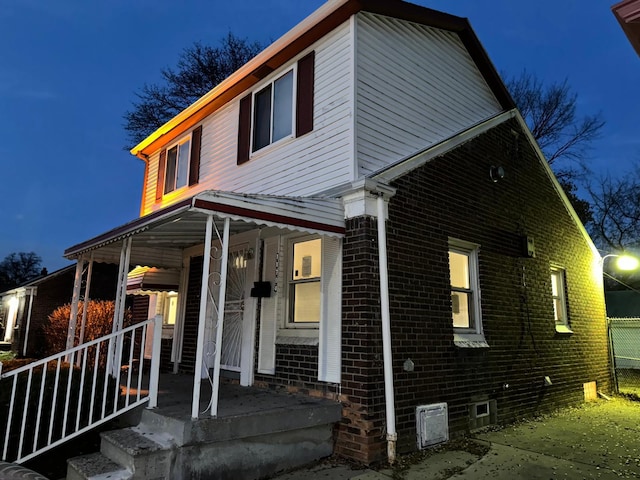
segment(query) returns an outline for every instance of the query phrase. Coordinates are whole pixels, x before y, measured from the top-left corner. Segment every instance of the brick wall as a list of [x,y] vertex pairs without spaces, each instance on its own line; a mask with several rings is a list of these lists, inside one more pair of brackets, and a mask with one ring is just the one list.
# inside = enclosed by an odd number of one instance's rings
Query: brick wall
[[[470,427],[469,406],[477,401],[492,400],[497,407],[497,422],[503,423],[531,414],[582,401],[584,382],[597,381],[599,390],[610,390],[609,362],[603,300],[600,281],[594,268],[599,263],[572,219],[516,121],[498,127],[398,179],[393,185],[399,190],[390,202],[387,226],[393,363],[399,452],[416,449],[415,408],[420,405],[447,401],[451,434],[467,431]],[[374,218],[348,219],[343,254],[343,420],[338,429],[336,453],[366,463],[385,460],[386,435],[377,248],[377,229]],[[448,260],[448,237],[480,244],[479,265],[482,317],[485,336],[491,348],[471,349],[453,345]],[[566,268],[567,299],[572,335],[556,333],[550,283],[550,263],[556,263]],[[522,256],[521,236],[533,236],[536,247],[536,258]],[[507,176],[494,183],[489,175],[491,165],[503,165]],[[415,370],[405,373],[402,364],[410,358]],[[543,387],[543,376],[550,376],[553,386]]]
[[190,259],[189,273],[184,322],[182,353],[182,359],[178,369],[180,373],[194,373],[196,351],[200,301],[200,296],[203,261],[203,256],[197,256]]
[[[597,262],[578,228],[568,213],[523,134],[517,137],[511,132],[520,130],[514,121],[498,127],[440,158],[436,159],[396,181],[397,195],[391,200],[388,227],[388,246],[395,389],[400,450],[415,449],[415,406],[437,402],[448,402],[450,428],[453,433],[467,430],[469,425],[469,404],[484,399],[496,400],[498,422],[508,422],[518,417],[582,401],[584,382],[597,381],[600,389],[608,391],[610,386],[606,328],[601,288],[593,269]],[[479,262],[482,320],[488,349],[458,348],[453,343],[448,264],[448,237],[480,244]],[[566,268],[567,299],[572,335],[556,334],[550,283],[550,265],[553,261]],[[371,389],[378,392],[380,383],[379,374],[373,367],[379,347],[378,333],[371,332],[370,358],[366,358],[371,374]],[[521,244],[521,235],[531,235],[535,240],[536,258],[523,258]],[[491,165],[502,165],[507,173],[504,179],[494,183],[489,175]],[[413,372],[403,372],[402,363],[409,358],[416,364]],[[553,386],[543,387],[544,375],[551,376]],[[370,315],[378,316],[376,308],[370,308]],[[349,304],[348,289],[343,303]],[[344,273],[348,281],[352,269]]]

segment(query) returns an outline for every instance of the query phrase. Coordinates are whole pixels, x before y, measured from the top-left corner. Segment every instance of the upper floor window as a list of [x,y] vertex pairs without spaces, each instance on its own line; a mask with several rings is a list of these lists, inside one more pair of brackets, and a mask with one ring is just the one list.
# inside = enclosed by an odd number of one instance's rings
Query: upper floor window
[[452,321],[454,330],[463,333],[469,333],[478,334],[482,332],[481,323],[478,269],[478,246],[470,243],[457,240],[450,240],[448,253],[450,274],[452,313]]
[[567,311],[565,280],[565,271],[562,267],[551,266],[551,284],[553,304],[555,325],[557,331],[570,333]]
[[191,135],[182,139],[167,150],[166,166],[166,170],[164,188],[164,193],[166,194],[187,185],[189,169],[189,165],[191,140]]
[[313,131],[314,115],[314,92],[315,58],[314,51],[299,59],[293,67],[276,77],[267,84],[263,84],[240,100],[239,107],[238,140],[237,164],[241,164],[249,161],[251,153],[256,152],[282,139],[293,137],[299,137]]
[[160,202],[163,195],[170,193],[184,187],[196,184],[199,180],[201,140],[202,132],[202,126],[199,126],[190,133],[161,151],[158,160],[158,168],[156,192],[156,202]]
[[290,312],[289,325],[312,324],[320,323],[321,307],[322,240],[318,238],[303,237],[290,240],[289,246],[290,264],[288,280],[288,291]]
[[254,94],[254,104],[252,150],[254,152],[279,140],[292,136],[293,128],[294,84],[294,71],[290,70]]

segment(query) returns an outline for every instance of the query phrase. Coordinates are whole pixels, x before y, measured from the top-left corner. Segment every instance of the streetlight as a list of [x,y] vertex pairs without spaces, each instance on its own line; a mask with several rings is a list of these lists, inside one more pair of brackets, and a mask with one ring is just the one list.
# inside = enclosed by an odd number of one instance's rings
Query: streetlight
[[601,258],[603,269],[604,271],[604,263],[605,259],[612,257],[617,257],[616,265],[619,270],[626,271],[631,271],[637,269],[640,264],[640,262],[637,258],[627,254],[607,254]]

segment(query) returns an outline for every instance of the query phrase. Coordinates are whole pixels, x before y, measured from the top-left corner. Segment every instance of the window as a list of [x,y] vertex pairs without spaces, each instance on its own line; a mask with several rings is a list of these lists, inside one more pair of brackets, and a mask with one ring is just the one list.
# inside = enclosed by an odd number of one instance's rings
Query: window
[[189,166],[190,149],[191,141],[191,136],[188,136],[167,150],[166,169],[164,192],[166,194],[187,185]]
[[174,292],[168,292],[165,302],[165,314],[163,317],[163,321],[164,325],[170,326],[174,326],[176,322],[177,313],[178,305],[178,294]]
[[478,275],[478,246],[470,243],[456,240],[450,240],[449,255],[449,262],[451,291],[452,319],[454,330],[465,333],[481,333],[481,324]]
[[274,77],[268,84],[259,86],[240,100],[239,108],[237,165],[250,161],[250,153],[256,152],[280,140],[287,138],[300,137],[312,131],[314,127],[314,95],[315,55],[313,51],[298,60],[296,64],[284,73]]
[[277,141],[292,135],[293,129],[293,81],[294,71],[290,70],[255,94],[254,101],[252,151],[254,152]]
[[199,126],[188,135],[183,137],[179,140],[160,152],[158,163],[158,171],[156,191],[156,202],[162,201],[162,196],[184,187],[196,184],[199,180],[201,140],[202,132],[202,126]]
[[554,316],[556,330],[560,332],[570,332],[567,312],[565,284],[565,272],[564,268],[552,266],[551,269],[551,282]]
[[288,277],[289,311],[290,311],[289,324],[295,326],[314,324],[318,324],[320,320],[321,308],[321,291],[322,239],[305,237],[292,240],[290,244],[290,265]]

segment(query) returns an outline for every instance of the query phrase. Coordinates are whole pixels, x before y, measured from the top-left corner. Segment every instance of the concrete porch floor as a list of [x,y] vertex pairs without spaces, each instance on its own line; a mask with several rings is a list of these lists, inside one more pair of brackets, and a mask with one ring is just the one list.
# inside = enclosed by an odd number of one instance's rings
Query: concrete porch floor
[[[261,413],[275,410],[328,405],[336,405],[337,402],[327,399],[254,387],[246,387],[222,381],[220,385],[217,418],[224,418]],[[185,420],[191,416],[193,388],[193,374],[160,374],[158,398],[158,406],[153,411],[161,415]],[[208,379],[201,379],[199,419],[211,418],[209,405],[211,400],[212,387]]]

